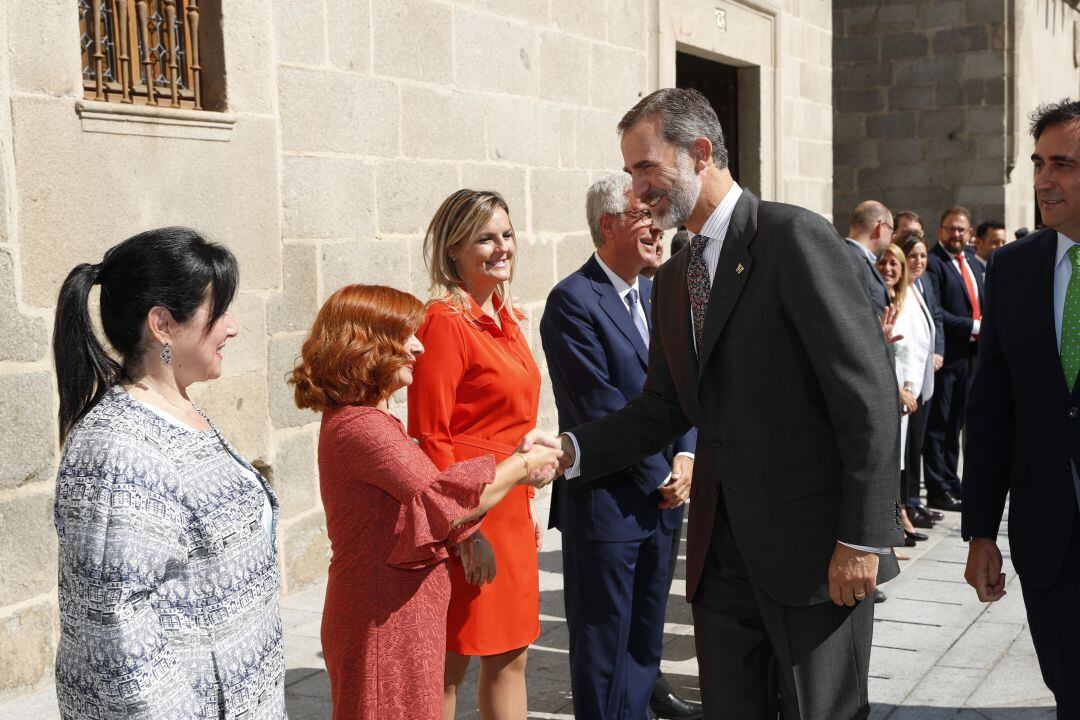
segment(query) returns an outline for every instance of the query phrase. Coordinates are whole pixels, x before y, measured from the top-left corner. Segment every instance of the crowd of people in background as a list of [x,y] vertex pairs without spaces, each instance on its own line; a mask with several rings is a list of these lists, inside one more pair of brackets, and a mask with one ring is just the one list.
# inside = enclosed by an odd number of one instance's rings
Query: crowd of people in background
[[[428,303],[390,287],[349,285],[328,296],[288,377],[298,407],[321,411],[318,469],[332,553],[321,631],[335,718],[453,718],[471,658],[479,658],[478,701],[484,720],[525,718],[527,649],[540,633],[538,556],[545,534],[534,492],[554,481],[550,524],[561,531],[573,704],[579,718],[865,718],[874,606],[903,556],[945,512],[962,511],[971,548],[967,577],[984,601],[1005,594],[996,531],[1012,481],[1021,517],[1033,516],[1025,490],[1046,457],[1079,488],[1073,426],[1049,425],[1031,440],[1021,428],[1047,422],[1034,396],[1063,423],[1080,416],[1071,395],[1080,365],[1080,280],[1071,284],[1080,220],[1080,103],[1042,108],[1034,126],[1036,190],[1051,228],[1009,248],[1003,223],[948,206],[931,232],[917,214],[868,199],[852,209],[846,239],[816,213],[758,198],[732,178],[717,114],[696,90],[662,89],[640,100],[618,125],[627,172],[596,179],[584,201],[595,252],[552,290],[538,326],[559,416],[559,435],[536,427],[542,378],[509,288],[521,265],[509,206],[495,191],[458,190],[443,201],[428,225],[423,251],[434,299]],[[226,346],[239,329],[229,309],[240,278],[234,255],[192,229],[165,228],[136,235],[70,272],[59,293],[54,339],[63,457],[57,477],[60,632],[55,685],[63,718],[285,718],[283,637],[278,605],[277,497],[265,476],[241,456],[190,397],[188,388],[220,376]],[[1076,596],[1080,520],[1070,486],[1054,489],[1060,523],[1029,532],[1052,560],[1027,560],[1032,547],[1014,545],[1044,676],[1059,700],[1059,718],[1078,718],[1076,689],[1065,682],[1077,656],[1077,625],[1057,621]],[[685,502],[693,500],[687,538],[687,598],[693,605],[702,704],[678,698],[660,672],[665,611],[679,552]],[[1031,323],[1016,267],[1040,278],[1041,321]],[[960,478],[961,439],[968,407],[980,463]],[[1035,373],[1012,373],[1026,331],[1041,364]],[[388,411],[389,397],[407,388],[408,427]],[[89,318],[92,288],[100,287],[100,319],[110,353]],[[665,263],[662,231],[676,228]]]

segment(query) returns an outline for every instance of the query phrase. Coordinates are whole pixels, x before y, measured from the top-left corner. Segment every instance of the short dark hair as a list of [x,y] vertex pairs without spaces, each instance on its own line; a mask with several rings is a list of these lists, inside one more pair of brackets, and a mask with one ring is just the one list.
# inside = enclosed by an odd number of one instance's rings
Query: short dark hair
[[925,248],[926,244],[924,233],[914,228],[909,228],[894,239],[894,244],[898,245],[906,256],[910,255],[916,244],[922,243]]
[[1060,125],[1080,120],[1080,101],[1075,101],[1070,98],[1063,98],[1057,102],[1039,105],[1029,116],[1030,124],[1030,133],[1037,142],[1041,135],[1049,126]]
[[959,215],[965,217],[970,225],[972,221],[972,217],[970,212],[966,207],[959,205],[953,205],[948,208],[940,215],[939,226],[943,226],[946,219],[953,215]]
[[656,117],[660,122],[660,131],[663,139],[687,151],[694,141],[701,137],[709,139],[713,147],[713,164],[722,170],[728,166],[729,159],[722,128],[715,111],[706,97],[696,90],[685,88],[664,88],[653,92],[643,98],[623,116],[617,127],[620,136],[644,120]]
[[924,226],[922,218],[915,211],[907,210],[902,210],[894,214],[894,224],[899,226],[901,219],[907,219],[913,221],[919,225]]
[[985,221],[978,225],[976,232],[976,237],[984,238],[990,230],[1004,230],[1005,226],[1003,222],[994,219]]

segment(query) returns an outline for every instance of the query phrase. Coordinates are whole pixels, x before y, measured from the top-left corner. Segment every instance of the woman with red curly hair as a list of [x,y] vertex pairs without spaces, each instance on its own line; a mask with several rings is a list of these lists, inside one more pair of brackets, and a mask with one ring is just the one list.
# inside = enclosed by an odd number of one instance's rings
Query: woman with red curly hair
[[424,306],[413,296],[387,287],[351,285],[337,291],[324,303],[302,348],[302,359],[290,376],[298,407],[323,411],[318,453],[321,491],[332,552],[321,633],[324,656],[330,677],[334,719],[360,718],[437,720],[441,718],[446,619],[450,593],[448,549],[475,537],[480,518],[517,484],[545,485],[551,478],[559,452],[538,445],[496,464],[492,454],[454,464],[441,472],[407,435],[399,419],[377,407],[394,392],[412,383],[412,367],[424,348],[414,334],[424,316]]

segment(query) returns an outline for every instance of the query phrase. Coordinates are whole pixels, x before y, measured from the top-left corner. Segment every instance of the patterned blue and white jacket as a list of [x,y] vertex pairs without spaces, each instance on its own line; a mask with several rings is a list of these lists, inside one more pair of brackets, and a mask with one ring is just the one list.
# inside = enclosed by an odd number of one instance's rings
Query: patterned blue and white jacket
[[[214,429],[198,432],[168,422],[115,386],[79,421],[68,438],[58,472],[55,517],[59,541],[59,598],[61,633],[56,664],[56,685],[61,716],[66,720],[162,720],[194,718],[220,720],[280,720],[284,717],[284,659],[278,595],[280,582],[275,544],[268,540],[262,521],[264,494],[241,470],[255,471]],[[271,501],[276,529],[279,505],[264,478],[256,473]]]

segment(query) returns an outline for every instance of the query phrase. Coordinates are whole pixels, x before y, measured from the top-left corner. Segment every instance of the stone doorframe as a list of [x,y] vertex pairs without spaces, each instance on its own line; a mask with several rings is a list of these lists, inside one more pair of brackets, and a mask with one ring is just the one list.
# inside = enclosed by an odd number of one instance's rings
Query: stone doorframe
[[781,142],[781,87],[779,74],[782,31],[782,8],[778,0],[658,0],[657,79],[659,87],[674,87],[676,82],[676,52],[683,52],[739,68],[739,116],[740,162],[743,184],[750,187],[764,199],[783,201]]

